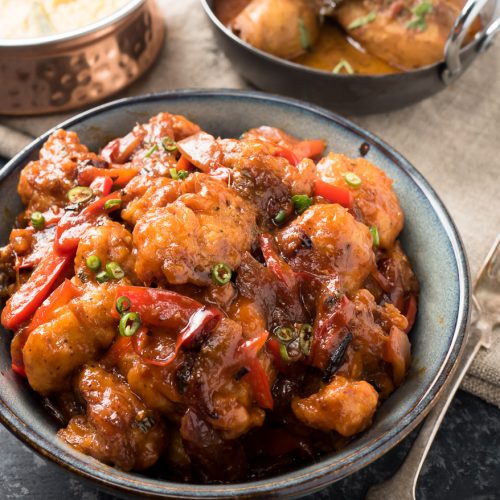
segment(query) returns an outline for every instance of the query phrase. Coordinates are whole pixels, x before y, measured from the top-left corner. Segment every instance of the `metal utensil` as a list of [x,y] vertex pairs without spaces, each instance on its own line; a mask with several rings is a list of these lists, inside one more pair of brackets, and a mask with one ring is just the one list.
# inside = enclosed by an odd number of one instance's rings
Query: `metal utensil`
[[391,498],[398,498],[398,500],[415,500],[417,481],[423,464],[450,404],[474,358],[481,347],[489,348],[491,344],[492,331],[495,325],[500,324],[500,233],[486,258],[475,282],[473,294],[473,316],[470,330],[464,352],[456,371],[449,383],[444,389],[439,400],[427,417],[402,466],[392,478],[369,489],[365,500],[385,500]]

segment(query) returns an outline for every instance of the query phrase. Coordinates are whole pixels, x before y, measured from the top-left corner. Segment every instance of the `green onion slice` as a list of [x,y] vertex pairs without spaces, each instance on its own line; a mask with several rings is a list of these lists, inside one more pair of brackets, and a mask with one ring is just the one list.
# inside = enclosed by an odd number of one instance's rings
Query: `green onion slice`
[[178,178],[184,180],[182,179],[186,179],[189,175],[189,172],[186,170],[181,170],[177,172]]
[[356,19],[349,24],[347,28],[350,30],[356,29],[372,22],[376,19],[377,15],[376,11],[371,11],[370,13],[365,16]]
[[332,73],[339,74],[340,74],[343,69],[348,74],[354,74],[355,72],[351,65],[346,59],[342,58],[332,71]]
[[372,238],[373,244],[376,248],[377,247],[380,245],[380,240],[379,233],[377,227],[373,226],[371,228],[370,226],[370,231]]
[[362,180],[361,179],[358,175],[353,172],[347,172],[343,174],[343,177],[345,181],[349,186],[354,187],[358,187],[362,184]]
[[290,327],[280,326],[280,327],[275,328],[274,333],[279,340],[283,343],[287,343],[292,341],[296,339],[298,335],[297,331]]
[[83,186],[78,186],[69,190],[68,195],[67,195],[70,202],[75,203],[83,203],[91,199],[94,194],[91,188]]
[[120,296],[116,301],[115,307],[117,311],[119,314],[123,314],[128,311],[131,307],[131,302],[129,298],[125,296]]
[[169,152],[173,152],[177,150],[177,144],[171,137],[167,136],[161,139],[161,141],[164,149]]
[[110,278],[118,279],[122,279],[125,275],[124,271],[118,263],[114,262],[108,262],[106,265],[106,271],[108,274]]
[[282,360],[288,363],[292,360],[291,359],[288,353],[287,346],[284,344],[280,344],[280,353]]
[[96,280],[100,283],[104,283],[108,281],[109,281],[110,277],[107,272],[108,271],[100,271],[96,276]]
[[179,176],[177,171],[176,168],[170,168],[169,171],[170,175],[172,179],[177,180],[179,179]]
[[421,3],[413,8],[412,7],[412,12],[415,16],[419,17],[423,17],[427,14],[431,13],[433,9],[433,7],[432,2],[426,0]]
[[31,214],[31,221],[32,225],[35,229],[40,230],[44,229],[45,225],[45,218],[41,212],[36,211]]
[[146,153],[144,156],[145,158],[149,158],[152,154],[158,150],[158,145],[156,144],[154,144]]
[[121,206],[122,202],[122,200],[120,199],[108,199],[104,204],[104,208],[105,210],[109,210],[115,207],[117,207]]
[[302,48],[306,51],[310,50],[311,46],[311,44],[309,32],[302,18],[299,18],[298,23],[300,41]]
[[279,210],[275,217],[273,218],[273,222],[277,225],[279,225],[283,223],[286,219],[287,215],[287,213],[284,209],[280,209],[282,210]]
[[120,320],[119,325],[119,332],[121,336],[128,337],[132,336],[140,329],[141,325],[141,320],[139,314],[135,312],[128,312],[123,314]]
[[94,271],[94,272],[99,270],[101,266],[101,261],[99,257],[95,255],[92,255],[86,258],[86,265],[90,270]]
[[292,201],[296,212],[299,216],[301,214],[311,206],[313,201],[310,197],[304,194],[305,195],[295,195],[292,197]]
[[299,341],[299,346],[300,350],[305,356],[309,356],[311,350],[313,335],[313,327],[309,324],[305,324],[300,328]]
[[213,282],[218,285],[224,285],[228,283],[231,279],[232,275],[232,270],[228,265],[223,263],[219,263],[214,266],[211,271],[211,277]]

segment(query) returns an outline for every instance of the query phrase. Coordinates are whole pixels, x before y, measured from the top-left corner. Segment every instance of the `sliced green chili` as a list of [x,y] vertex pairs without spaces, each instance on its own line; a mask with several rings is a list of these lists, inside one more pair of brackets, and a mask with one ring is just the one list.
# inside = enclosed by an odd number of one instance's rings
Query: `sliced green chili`
[[107,271],[100,271],[96,276],[96,280],[100,283],[104,283],[110,280],[110,276],[108,275]]
[[178,149],[176,143],[171,137],[167,136],[163,138],[162,138],[161,142],[165,150],[169,152],[174,152]]
[[370,226],[370,231],[372,238],[373,244],[376,248],[377,247],[380,245],[380,238],[379,233],[377,227],[373,226],[371,228]]
[[275,328],[274,333],[279,340],[286,343],[290,342],[296,339],[298,335],[297,331],[290,327],[280,326],[280,327]]
[[348,27],[349,30],[355,29],[363,26],[372,22],[376,19],[377,15],[378,14],[374,11],[371,12],[365,16],[356,19],[349,24]]
[[159,145],[155,144],[146,152],[145,157],[145,158],[149,158],[152,154],[158,150],[158,146]]
[[228,283],[231,279],[232,275],[232,270],[227,264],[223,263],[219,263],[214,266],[211,271],[211,277],[213,282],[218,285],[224,285]]
[[125,313],[129,310],[131,306],[131,302],[129,298],[125,296],[120,296],[116,301],[115,307],[118,313],[121,314]]
[[106,265],[106,271],[108,274],[110,278],[118,279],[122,279],[125,275],[124,271],[118,263],[114,262],[108,262]]
[[122,200],[120,199],[108,199],[104,204],[104,208],[105,210],[109,210],[115,207],[117,207],[121,206],[122,202]]
[[311,44],[309,32],[302,18],[299,18],[298,23],[300,41],[302,48],[306,51],[310,50],[311,46]]
[[282,210],[279,210],[275,217],[273,218],[273,222],[277,225],[279,225],[283,223],[286,219],[287,215],[287,213],[284,209],[280,209]]
[[353,172],[347,172],[343,174],[343,177],[345,181],[349,186],[354,187],[358,187],[362,184],[362,180],[361,179],[358,175]]
[[310,324],[305,324],[300,328],[299,341],[299,346],[300,350],[305,356],[309,356],[311,350],[313,329]]

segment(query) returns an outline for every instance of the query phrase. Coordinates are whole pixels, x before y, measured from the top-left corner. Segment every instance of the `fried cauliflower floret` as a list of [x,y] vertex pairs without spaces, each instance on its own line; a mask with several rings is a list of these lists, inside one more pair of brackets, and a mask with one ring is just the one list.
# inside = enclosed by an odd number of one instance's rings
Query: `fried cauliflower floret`
[[128,278],[133,277],[135,260],[132,252],[133,248],[132,235],[122,224],[110,220],[100,226],[95,226],[88,229],[85,234],[85,237],[80,240],[75,259],[75,274],[83,281],[96,281],[96,272],[89,271],[86,261],[89,256],[97,256],[101,262],[101,269],[105,268],[106,263],[115,262],[120,265]]
[[[334,185],[349,189],[354,197],[353,210],[367,226],[377,227],[381,248],[390,248],[403,228],[404,222],[404,216],[397,197],[392,187],[392,182],[382,170],[363,158],[352,159],[340,154],[330,153],[317,164],[318,175],[324,181]],[[357,187],[350,186],[344,179],[344,175],[350,172],[356,174],[361,180],[361,185]]]
[[135,269],[137,276],[146,283],[155,282],[177,284],[192,283],[198,285],[206,285],[210,283],[210,272],[213,266],[219,263],[224,263],[233,269],[237,269],[240,263],[242,254],[250,249],[256,237],[255,211],[251,205],[227,187],[224,183],[204,174],[193,174],[185,183],[181,190],[187,191],[173,202],[164,207],[152,209],[137,222],[133,232],[134,245],[138,251]]
[[148,409],[144,404],[118,376],[105,371],[97,365],[89,365],[84,367],[77,380],[77,389],[86,404],[86,414],[72,418],[68,426],[58,432],[58,436],[76,449],[105,463],[113,465],[125,470],[141,470],[152,466],[157,460],[166,444],[166,430],[157,413]]
[[18,191],[22,201],[30,211],[39,211],[43,212],[53,206],[63,206],[68,202],[67,194],[70,189],[77,185],[77,171],[79,163],[85,161],[100,161],[98,156],[88,151],[87,147],[81,144],[76,133],[60,129],[54,132],[40,150],[39,159],[28,163],[21,172]]
[[276,240],[281,251],[288,262],[294,269],[306,271],[321,275],[331,275],[337,273],[340,279],[341,285],[348,291],[353,291],[359,288],[375,266],[375,260],[372,245],[372,240],[368,227],[356,221],[348,211],[336,203],[312,206],[286,227],[276,233]]
[[306,425],[324,431],[335,431],[346,437],[352,436],[364,430],[370,426],[378,403],[378,395],[375,389],[365,381],[350,381],[341,376],[336,376],[332,381],[318,392],[304,399],[295,399],[292,403],[292,409],[296,417]]
[[70,376],[74,371],[85,363],[96,359],[112,342],[116,333],[116,322],[110,315],[114,302],[113,285],[105,284],[96,287],[90,284],[84,290],[83,294],[54,311],[49,320],[35,329],[31,333],[23,349],[23,356],[27,378],[32,388],[43,395],[67,388],[70,381]]

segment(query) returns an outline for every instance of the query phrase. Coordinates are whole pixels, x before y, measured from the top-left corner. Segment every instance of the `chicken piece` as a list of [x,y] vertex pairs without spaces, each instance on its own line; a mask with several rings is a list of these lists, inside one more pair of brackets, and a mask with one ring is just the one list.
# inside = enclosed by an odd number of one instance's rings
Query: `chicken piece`
[[[330,153],[317,164],[317,171],[320,178],[326,182],[340,187],[349,189],[352,193],[354,198],[353,211],[365,225],[376,227],[378,231],[381,248],[391,248],[404,225],[404,216],[397,197],[392,187],[392,182],[382,170],[363,158],[352,159],[340,154]],[[361,181],[361,186],[353,187],[346,182],[344,175],[350,172],[356,174]]]
[[80,163],[87,162],[95,162],[99,164],[103,161],[96,155],[88,151],[87,147],[81,144],[76,133],[59,129],[54,132],[45,143],[40,151],[39,160],[32,161],[25,166],[21,172],[18,188],[18,192],[22,201],[27,207],[28,211],[45,211],[54,205],[63,206],[68,203],[67,192],[77,185],[77,170]]
[[290,199],[293,194],[311,194],[316,173],[316,167],[312,160],[305,158],[296,166],[276,152],[276,147],[253,137],[247,136],[244,140],[228,139],[215,139],[206,133],[200,133],[178,143],[179,149],[194,165],[202,170],[227,179],[233,189],[258,208],[258,224],[274,227],[272,220],[281,209],[290,214],[293,208]]
[[[340,3],[334,12],[334,16],[347,33],[358,42],[370,53],[386,61],[391,65],[405,70],[409,70],[433,64],[443,59],[444,47],[452,26],[464,4],[464,0],[434,0],[430,1],[414,0],[350,0]],[[470,40],[480,25],[478,20],[465,43]],[[355,22],[363,19],[373,19],[364,24]],[[353,23],[362,25],[353,28]]]
[[135,269],[137,276],[147,284],[155,282],[175,284],[192,283],[198,285],[207,285],[211,282],[210,273],[213,266],[219,263],[224,263],[234,270],[238,268],[243,253],[251,248],[257,233],[255,209],[222,182],[207,175],[198,173],[191,176],[178,184],[180,190],[185,193],[167,206],[152,209],[137,222],[133,232],[133,238],[137,253]]
[[315,0],[254,0],[241,11],[229,25],[232,30],[246,42],[259,49],[285,59],[291,59],[300,55],[306,51],[313,45],[319,34],[319,13]]
[[115,262],[120,265],[127,277],[133,281],[135,275],[134,271],[135,259],[132,252],[133,248],[132,235],[123,225],[114,221],[108,220],[102,225],[92,227],[86,231],[85,237],[80,240],[75,259],[75,273],[82,282],[92,281],[96,284],[96,278],[97,272],[90,270],[86,264],[87,257],[96,256],[101,260],[101,270],[105,269],[106,263]]
[[109,315],[114,305],[114,293],[112,284],[104,284],[97,287],[89,284],[83,290],[83,295],[72,300],[67,304],[55,310],[47,322],[34,329],[29,336],[23,350],[23,356],[26,374],[31,387],[38,392],[45,395],[66,388],[70,382],[70,377],[74,371],[85,363],[96,359],[102,351],[108,348],[114,339],[117,329],[116,321]]
[[318,392],[304,399],[296,399],[292,401],[292,409],[296,417],[306,425],[326,432],[335,431],[343,436],[350,437],[364,430],[370,426],[378,403],[378,395],[375,389],[365,381],[350,381],[341,376],[336,376],[332,381]]
[[326,204],[312,206],[286,227],[278,231],[275,236],[279,248],[287,261],[297,271],[308,271],[318,275],[327,275],[338,274],[341,285],[347,292],[352,292],[359,288],[375,266],[375,259],[372,247],[372,240],[369,230],[364,224],[357,222],[347,210],[336,204]]
[[143,470],[153,465],[158,459],[166,444],[166,429],[159,415],[155,412],[148,409],[145,405],[118,376],[107,372],[97,365],[86,365],[78,376],[77,387],[86,405],[86,413],[71,419],[67,427],[58,431],[58,436],[76,449],[103,462],[127,470]]

